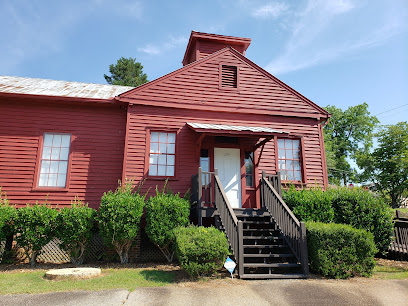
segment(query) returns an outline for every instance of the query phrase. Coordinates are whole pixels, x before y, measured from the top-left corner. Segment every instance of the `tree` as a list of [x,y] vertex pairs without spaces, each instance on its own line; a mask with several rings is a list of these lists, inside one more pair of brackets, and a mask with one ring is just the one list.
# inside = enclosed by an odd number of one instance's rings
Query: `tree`
[[136,58],[127,58],[121,57],[114,66],[112,63],[109,67],[110,76],[104,74],[104,77],[108,84],[114,85],[131,86],[136,87],[145,83],[148,82],[147,76],[143,71],[143,67],[140,62],[136,62]]
[[407,122],[400,122],[395,125],[391,125],[385,126],[375,135],[378,140],[378,147],[371,153],[359,155],[357,160],[358,164],[364,171],[365,178],[373,177],[376,189],[385,195],[389,196],[393,207],[398,207],[402,196],[408,192],[408,126]]
[[328,171],[329,179],[330,183],[347,185],[347,182],[356,180],[357,170],[350,165],[350,159],[354,160],[357,155],[368,151],[372,147],[373,139],[373,130],[379,121],[375,116],[370,116],[368,109],[368,104],[364,103],[359,105],[353,106],[344,111],[341,109],[330,105],[325,108],[332,116],[329,122],[324,128],[324,134]]

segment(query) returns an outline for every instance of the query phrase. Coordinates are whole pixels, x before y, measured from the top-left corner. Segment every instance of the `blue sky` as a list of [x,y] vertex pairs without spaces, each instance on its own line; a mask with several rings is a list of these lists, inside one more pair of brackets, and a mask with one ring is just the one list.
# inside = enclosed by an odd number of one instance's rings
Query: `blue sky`
[[252,43],[246,52],[247,57],[322,107],[330,104],[344,109],[352,105],[368,102],[371,113],[378,116],[382,124],[392,124],[408,120],[408,0],[336,0],[262,1],[242,0],[196,1],[72,0],[68,1],[0,0],[0,27],[3,31],[0,46],[0,75],[34,77],[83,82],[104,83],[103,73],[108,73],[108,66],[121,57],[136,57],[143,65],[150,81],[181,67],[181,63],[191,30],[252,38]]

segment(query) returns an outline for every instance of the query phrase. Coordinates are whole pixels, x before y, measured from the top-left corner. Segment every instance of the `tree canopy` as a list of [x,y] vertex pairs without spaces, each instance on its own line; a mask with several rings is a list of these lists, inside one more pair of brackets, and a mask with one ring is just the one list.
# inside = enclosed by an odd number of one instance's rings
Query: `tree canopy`
[[407,122],[400,122],[395,125],[390,125],[382,127],[380,131],[375,135],[378,141],[378,147],[370,153],[362,153],[358,155],[357,162],[359,166],[364,170],[363,176],[367,179],[372,178],[375,184],[376,189],[384,194],[389,196],[393,207],[398,207],[401,197],[408,192],[408,126]]
[[112,63],[109,67],[110,76],[104,74],[104,77],[108,84],[114,85],[131,86],[136,87],[145,83],[148,82],[147,76],[143,71],[143,67],[140,62],[136,62],[136,58],[127,58],[121,57],[114,66]]
[[357,170],[350,164],[350,160],[354,160],[358,154],[369,152],[373,142],[373,130],[379,121],[375,116],[370,116],[367,102],[363,104],[352,106],[345,110],[340,109],[330,105],[324,108],[333,115],[324,127],[324,134],[326,154],[328,169],[328,174],[330,183],[335,184],[343,183],[345,185],[351,181],[356,181]]

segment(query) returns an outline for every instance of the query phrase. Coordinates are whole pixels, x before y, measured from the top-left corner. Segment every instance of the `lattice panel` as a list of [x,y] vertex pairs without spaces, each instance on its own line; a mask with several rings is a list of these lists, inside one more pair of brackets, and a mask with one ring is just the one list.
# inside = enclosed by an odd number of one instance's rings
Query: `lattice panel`
[[42,263],[65,263],[70,262],[70,258],[68,253],[60,249],[59,244],[60,241],[58,239],[54,238],[48,244],[43,247],[40,254],[37,258],[37,262]]

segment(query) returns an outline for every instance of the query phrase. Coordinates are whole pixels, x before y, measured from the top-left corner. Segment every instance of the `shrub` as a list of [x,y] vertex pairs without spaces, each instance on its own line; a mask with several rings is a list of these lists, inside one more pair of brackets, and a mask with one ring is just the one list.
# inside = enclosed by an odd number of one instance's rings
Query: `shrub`
[[229,245],[225,234],[213,227],[202,227],[190,226],[188,227],[181,227],[174,230],[175,240],[175,253],[183,269],[192,277],[210,275],[222,267],[224,261],[229,253]]
[[189,223],[190,205],[188,199],[180,198],[179,194],[175,194],[165,193],[164,190],[160,192],[156,189],[156,196],[150,198],[146,206],[146,232],[150,240],[160,249],[170,263],[172,261],[174,253],[171,249],[171,245],[174,238],[173,233],[174,229],[181,226],[187,226]]
[[311,270],[325,276],[337,278],[347,278],[358,275],[365,276],[370,276],[375,265],[374,256],[377,251],[372,234],[364,230],[352,228],[352,226],[340,224],[328,224],[311,222],[307,222],[306,225],[307,230],[308,250],[309,261]]
[[11,224],[12,226],[12,220],[15,214],[15,207],[10,205],[8,200],[5,194],[2,193],[1,188],[0,189],[0,242],[6,239],[12,232]]
[[387,251],[390,244],[393,232],[392,213],[386,203],[379,197],[375,197],[373,193],[360,188],[355,188],[351,189],[347,188],[339,188],[337,189],[331,189],[330,192],[332,200],[332,204],[335,214],[334,222],[337,223],[348,224],[360,229],[364,229],[373,233],[375,243],[378,249],[383,253]]
[[328,223],[333,221],[334,217],[334,211],[331,205],[331,195],[328,193],[320,189],[302,189],[298,191],[292,185],[288,190],[283,192],[284,199],[287,204],[296,216],[299,219],[303,221],[310,221],[323,222]]
[[105,242],[105,243],[113,245],[120,258],[121,263],[128,263],[128,253],[133,241],[137,236],[140,229],[140,221],[143,214],[143,210],[145,203],[145,196],[138,195],[138,192],[133,193],[132,181],[126,183],[122,186],[120,185],[115,192],[109,191],[102,196],[98,219],[99,223],[100,233]]
[[304,189],[298,191],[292,188],[284,192],[284,200],[293,211],[296,216],[302,221],[331,222],[352,225],[353,227],[367,230],[373,233],[375,242],[380,252],[386,252],[391,241],[393,231],[392,214],[389,208],[381,198],[375,196],[372,192],[359,188],[352,188],[343,187],[341,188],[331,188],[326,191],[315,189],[308,190]]
[[83,263],[85,249],[88,242],[92,235],[91,231],[93,227],[96,214],[95,210],[90,208],[80,200],[75,199],[70,208],[65,207],[58,213],[57,220],[58,227],[56,232],[56,236],[60,241],[60,247],[69,253],[71,261],[74,265],[79,265]]
[[42,248],[44,246],[53,238],[53,234],[56,228],[56,218],[58,213],[56,209],[51,208],[47,203],[42,204],[38,204],[30,206],[30,205],[17,209],[14,221],[14,230],[16,234],[16,241],[19,246],[24,249],[26,255],[29,259],[31,266],[35,266],[37,256],[39,255]]

